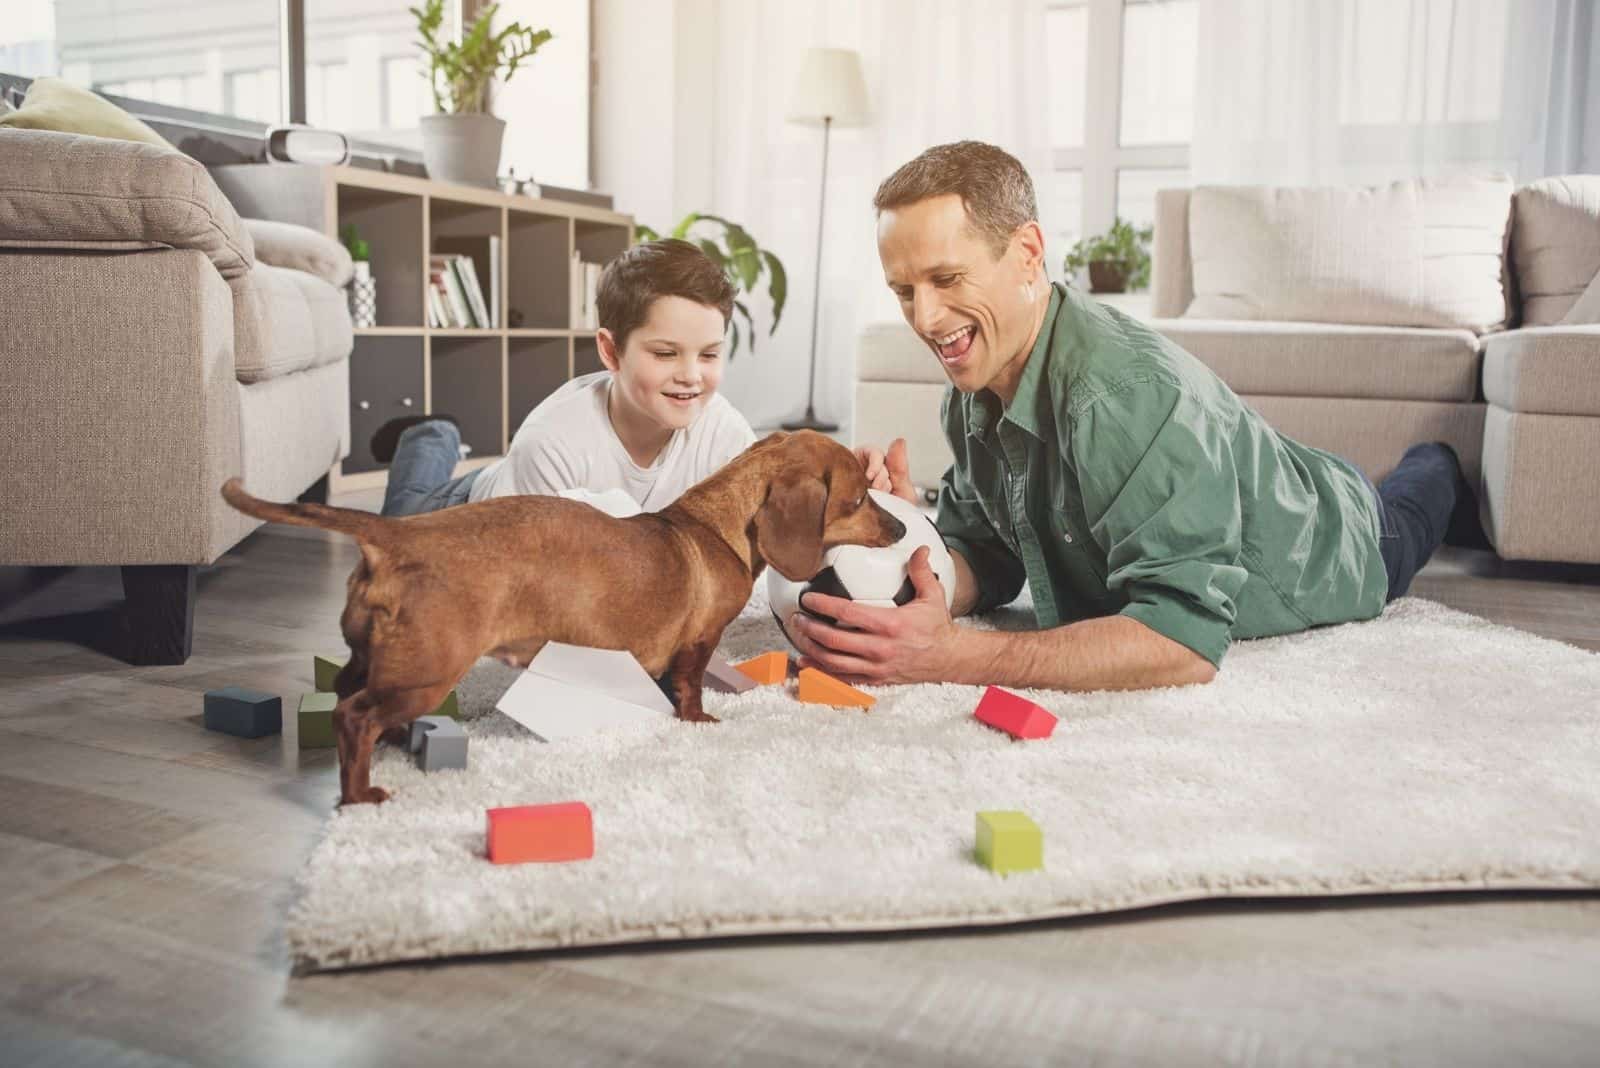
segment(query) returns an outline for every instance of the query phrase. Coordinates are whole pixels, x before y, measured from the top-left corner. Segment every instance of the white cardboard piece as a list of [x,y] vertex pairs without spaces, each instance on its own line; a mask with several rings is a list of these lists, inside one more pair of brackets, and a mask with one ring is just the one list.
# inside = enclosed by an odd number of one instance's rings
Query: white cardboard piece
[[545,742],[576,736],[610,727],[675,714],[673,705],[630,653],[548,642],[495,706]]

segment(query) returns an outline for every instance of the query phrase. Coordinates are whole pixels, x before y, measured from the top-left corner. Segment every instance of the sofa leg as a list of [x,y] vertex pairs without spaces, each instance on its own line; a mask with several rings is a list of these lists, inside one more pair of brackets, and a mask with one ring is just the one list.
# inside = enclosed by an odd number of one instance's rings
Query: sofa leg
[[296,499],[303,503],[327,504],[329,492],[329,476],[325,473]]
[[120,568],[126,602],[123,658],[134,665],[183,664],[191,653],[196,586],[197,565],[130,565]]

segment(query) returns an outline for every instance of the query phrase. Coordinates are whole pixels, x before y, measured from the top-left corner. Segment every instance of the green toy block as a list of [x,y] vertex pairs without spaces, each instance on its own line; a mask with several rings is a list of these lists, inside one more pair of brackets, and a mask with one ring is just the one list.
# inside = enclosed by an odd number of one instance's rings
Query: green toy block
[[1043,869],[1043,841],[1041,829],[1025,814],[1019,811],[981,811],[977,813],[975,856],[978,862],[998,874]]
[[454,720],[460,721],[460,712],[457,693],[453,688],[435,711],[431,715],[448,717]]
[[298,710],[298,744],[301,749],[334,747],[336,743],[332,714],[338,702],[337,694],[318,692],[301,696]]
[[322,655],[315,655],[313,660],[315,688],[318,692],[334,692],[336,676],[348,660],[343,658],[338,659]]

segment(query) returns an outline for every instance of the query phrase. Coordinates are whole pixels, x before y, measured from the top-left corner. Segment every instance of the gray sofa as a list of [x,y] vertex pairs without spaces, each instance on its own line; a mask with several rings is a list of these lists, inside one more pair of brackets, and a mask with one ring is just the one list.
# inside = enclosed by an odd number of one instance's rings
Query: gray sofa
[[[1600,326],[1562,323],[1600,268],[1600,176],[1532,182],[1501,202],[1502,221],[1492,219],[1491,274],[1502,274],[1506,321],[1481,329],[1197,316],[1189,214],[1191,190],[1163,190],[1157,197],[1151,323],[1210,367],[1276,428],[1300,441],[1346,456],[1376,481],[1391,469],[1407,446],[1423,440],[1450,442],[1479,491],[1484,527],[1498,554],[1508,559],[1600,563]],[[946,381],[937,362],[903,322],[870,323],[859,337],[855,422],[857,439],[881,443],[896,435],[908,437],[915,482],[934,486],[951,459],[937,420]]]
[[137,663],[178,663],[190,654],[196,569],[212,562],[260,524],[224,505],[218,491],[225,478],[239,474],[254,494],[279,500],[325,491],[327,471],[349,451],[347,363],[353,336],[342,286],[349,278],[349,257],[327,237],[241,221],[200,163],[178,151],[139,143],[50,132],[0,129],[0,449],[8,459],[0,468],[0,565],[119,565],[128,599],[121,654]]

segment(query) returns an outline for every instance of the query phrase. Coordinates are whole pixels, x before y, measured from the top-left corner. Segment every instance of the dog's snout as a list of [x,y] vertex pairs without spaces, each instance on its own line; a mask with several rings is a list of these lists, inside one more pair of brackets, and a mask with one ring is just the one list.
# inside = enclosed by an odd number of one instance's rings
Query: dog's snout
[[906,528],[903,522],[880,506],[873,504],[878,513],[881,527],[887,540],[885,545],[894,544],[904,537],[906,533]]

